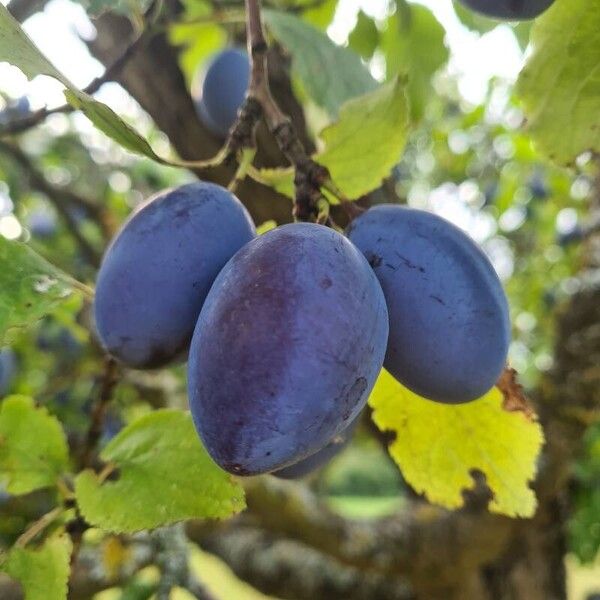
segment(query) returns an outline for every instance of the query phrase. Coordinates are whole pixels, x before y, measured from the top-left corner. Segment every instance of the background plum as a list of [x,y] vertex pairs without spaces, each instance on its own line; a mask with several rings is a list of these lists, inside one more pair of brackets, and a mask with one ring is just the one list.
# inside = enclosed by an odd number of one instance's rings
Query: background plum
[[544,12],[553,4],[554,0],[459,0],[463,4],[469,8],[486,16],[494,18],[510,20],[526,20],[535,18]]
[[234,253],[255,236],[255,228],[247,211],[234,195],[217,185],[199,182],[164,192],[150,200],[129,219],[108,248],[98,275],[95,302],[96,327],[103,346],[116,358],[132,367],[149,368],[163,366],[186,352],[203,302],[217,274]]
[[401,383],[424,397],[442,402],[459,403],[476,399],[491,389],[505,366],[510,336],[510,325],[508,304],[501,284],[490,262],[477,244],[458,228],[432,213],[394,205],[382,205],[370,209],[351,224],[347,232],[352,242],[363,251],[375,271],[384,291],[390,316],[390,334],[385,366]]
[[247,53],[238,49],[227,49],[216,55],[194,85],[193,94],[199,116],[205,125],[211,132],[220,137],[225,138],[236,119],[237,113],[244,101],[250,74],[250,67]]
[[0,113],[0,126],[7,123],[14,119],[21,119],[29,115],[31,109],[29,100],[25,95],[7,105]]
[[4,396],[9,392],[16,373],[17,364],[14,352],[9,348],[3,348],[0,352],[0,396]]
[[196,426],[205,446],[215,461],[227,471],[240,475],[249,475],[274,471],[290,465],[320,450],[355,418],[363,407],[381,369],[388,335],[388,316],[382,289],[364,257],[348,240],[333,230],[315,224],[292,224],[277,228],[250,243],[234,256],[218,277],[205,302],[192,340],[188,370],[190,405]]
[[48,238],[53,236],[57,230],[57,222],[56,217],[49,209],[36,209],[27,217],[27,225],[32,235],[39,238]]
[[304,459],[298,462],[273,473],[274,476],[284,479],[298,479],[306,476],[318,469],[324,466],[348,446],[352,438],[360,417],[360,414],[348,427],[334,437],[324,448]]

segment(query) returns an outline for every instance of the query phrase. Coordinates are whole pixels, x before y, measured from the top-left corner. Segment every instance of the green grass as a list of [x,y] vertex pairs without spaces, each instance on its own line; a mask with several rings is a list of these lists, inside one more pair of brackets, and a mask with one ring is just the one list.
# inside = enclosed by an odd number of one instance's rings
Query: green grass
[[332,496],[327,499],[327,502],[334,511],[346,517],[356,519],[373,519],[388,516],[397,512],[402,506],[404,501],[402,497],[374,497],[340,496]]

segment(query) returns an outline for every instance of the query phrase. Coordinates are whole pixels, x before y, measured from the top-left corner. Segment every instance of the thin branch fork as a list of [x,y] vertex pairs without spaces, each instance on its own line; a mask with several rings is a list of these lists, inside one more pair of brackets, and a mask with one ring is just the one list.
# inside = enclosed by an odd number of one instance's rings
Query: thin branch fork
[[281,110],[271,93],[268,80],[267,59],[268,46],[262,25],[260,0],[245,0],[247,27],[247,38],[248,52],[251,58],[251,78],[248,91],[248,100],[259,104],[268,127],[275,138],[281,150],[294,167],[296,172],[295,181],[296,195],[294,215],[298,220],[307,221],[316,219],[321,211],[319,206],[323,199],[321,189],[331,178],[328,170],[311,159],[307,154],[291,121]]

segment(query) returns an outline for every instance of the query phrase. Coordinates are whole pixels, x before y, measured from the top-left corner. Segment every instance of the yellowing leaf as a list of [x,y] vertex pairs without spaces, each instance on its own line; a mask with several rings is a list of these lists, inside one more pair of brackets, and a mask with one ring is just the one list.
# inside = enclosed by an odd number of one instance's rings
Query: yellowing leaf
[[266,168],[255,171],[250,171],[251,175],[258,181],[272,188],[281,194],[293,199],[294,195],[294,172],[293,168]]
[[535,22],[531,35],[533,52],[519,78],[517,90],[523,102],[529,132],[541,151],[552,160],[560,164],[572,164],[577,156],[586,151],[600,151],[600,2],[587,0],[558,0],[547,12]]
[[244,495],[242,487],[213,462],[199,440],[189,414],[175,410],[160,410],[145,416],[123,429],[106,447],[101,454],[101,460],[116,466],[115,479],[103,481],[89,469],[76,477],[75,488],[78,505],[85,519],[93,525],[114,532],[131,532],[153,528],[192,518],[225,518],[245,508]]
[[389,83],[381,86],[375,91],[347,102],[342,106],[338,121],[325,129],[320,135],[325,147],[323,151],[315,157],[317,161],[328,168],[335,184],[349,199],[356,199],[379,187],[400,159],[408,137],[409,123],[408,103],[406,98],[404,81],[397,78]]
[[39,549],[15,547],[10,551],[0,570],[19,582],[23,589],[25,600],[65,600],[67,596],[67,589],[70,567],[70,557],[72,550],[72,545],[70,539],[67,535],[63,534],[48,539]]
[[390,454],[398,465],[407,481],[417,492],[422,493],[432,502],[454,509],[463,505],[462,491],[472,488],[474,483],[471,472],[475,470],[484,474],[488,485],[493,494],[490,511],[514,517],[532,517],[536,508],[535,494],[529,486],[535,475],[537,458],[543,442],[543,433],[540,425],[523,411],[506,411],[502,394],[496,387],[480,400],[465,405],[451,406],[428,401],[407,390],[388,373],[383,370],[369,401],[373,411],[373,419],[381,431],[393,431],[397,437],[390,447]]

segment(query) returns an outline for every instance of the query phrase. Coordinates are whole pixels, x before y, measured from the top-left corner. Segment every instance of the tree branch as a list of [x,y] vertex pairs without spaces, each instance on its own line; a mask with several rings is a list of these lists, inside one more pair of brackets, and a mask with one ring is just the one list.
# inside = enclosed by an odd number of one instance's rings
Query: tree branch
[[[115,61],[106,68],[105,72],[87,85],[83,90],[87,94],[92,95],[100,89],[104,83],[114,80],[135,54],[142,49],[155,32],[153,24],[156,16],[157,2],[153,1],[145,14],[145,19],[149,24],[143,31],[134,38]],[[40,124],[50,115],[60,113],[69,113],[75,110],[70,104],[66,103],[60,106],[51,109],[43,108],[27,115],[0,125],[0,137],[22,133]]]
[[104,371],[98,386],[98,393],[97,398],[93,406],[89,425],[85,440],[82,445],[79,462],[79,466],[81,470],[86,468],[92,466],[98,443],[102,434],[107,408],[113,398],[114,392],[119,380],[119,370],[116,361],[110,357],[105,357]]
[[245,0],[247,25],[246,23],[248,52],[251,58],[251,76],[248,93],[249,100],[254,100],[260,104],[267,126],[275,138],[280,149],[295,169],[295,193],[294,216],[299,220],[305,221],[316,220],[320,212],[319,204],[323,199],[321,188],[331,179],[328,170],[314,161],[308,156],[292,122],[282,111],[271,93],[268,76],[267,61],[268,46],[264,33],[261,16],[260,0]]
[[232,569],[236,575],[264,593],[288,600],[300,600],[324,598],[328,600],[408,600],[413,598],[408,586],[400,580],[374,573],[369,573],[346,566],[304,545],[249,527],[220,530],[197,539],[201,547],[224,560]]

